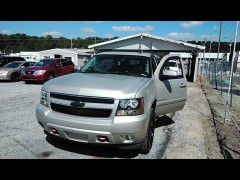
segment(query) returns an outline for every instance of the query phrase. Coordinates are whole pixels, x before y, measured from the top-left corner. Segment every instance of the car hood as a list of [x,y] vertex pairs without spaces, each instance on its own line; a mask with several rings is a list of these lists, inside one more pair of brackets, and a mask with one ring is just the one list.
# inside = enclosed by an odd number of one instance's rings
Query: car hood
[[43,89],[48,92],[55,92],[69,94],[81,95],[85,96],[108,97],[117,99],[128,98],[134,98],[137,92],[140,88],[144,84],[150,79],[143,77],[138,77],[123,75],[101,74],[93,74],[75,73],[73,74],[67,75],[53,79],[47,82],[43,85]]

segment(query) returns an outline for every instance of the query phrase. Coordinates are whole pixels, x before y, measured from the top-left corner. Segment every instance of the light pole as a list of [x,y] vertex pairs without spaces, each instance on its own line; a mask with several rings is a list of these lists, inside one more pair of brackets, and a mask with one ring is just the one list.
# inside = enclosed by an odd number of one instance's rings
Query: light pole
[[212,42],[210,40],[210,44],[209,55],[209,60],[210,62],[210,58],[211,48],[211,44]]
[[[230,98],[230,87],[231,89],[232,90],[232,85],[233,71],[234,60],[236,53],[235,54],[236,42],[237,38],[238,26],[238,22],[237,20],[236,25],[235,35],[234,42],[233,53],[231,65],[230,80],[229,86],[228,89],[228,99],[226,105],[228,108],[228,105]],[[231,98],[230,107],[232,107],[232,100]],[[231,90],[231,94],[232,92]]]
[[207,73],[206,71],[207,79],[209,74],[209,80],[210,78],[210,72],[207,71],[209,71],[210,61],[211,45],[212,41],[210,41],[209,55],[208,61],[207,64],[208,65],[206,69]]

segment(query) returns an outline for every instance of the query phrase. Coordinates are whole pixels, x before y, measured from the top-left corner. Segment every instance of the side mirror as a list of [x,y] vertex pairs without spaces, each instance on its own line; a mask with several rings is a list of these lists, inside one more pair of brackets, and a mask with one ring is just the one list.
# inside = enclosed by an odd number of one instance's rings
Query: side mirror
[[177,72],[173,70],[168,70],[166,69],[162,71],[162,75],[161,73],[159,77],[160,79],[160,80],[175,79],[178,77],[178,73]]
[[21,66],[22,69],[26,67],[25,66]]

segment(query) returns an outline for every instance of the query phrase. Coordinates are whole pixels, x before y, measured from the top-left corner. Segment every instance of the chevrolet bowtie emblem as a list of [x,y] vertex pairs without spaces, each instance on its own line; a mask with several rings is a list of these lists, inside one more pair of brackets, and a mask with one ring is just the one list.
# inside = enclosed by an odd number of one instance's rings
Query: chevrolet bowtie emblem
[[81,102],[77,101],[74,101],[69,104],[75,108],[80,108],[84,106],[85,104],[86,103],[79,101]]

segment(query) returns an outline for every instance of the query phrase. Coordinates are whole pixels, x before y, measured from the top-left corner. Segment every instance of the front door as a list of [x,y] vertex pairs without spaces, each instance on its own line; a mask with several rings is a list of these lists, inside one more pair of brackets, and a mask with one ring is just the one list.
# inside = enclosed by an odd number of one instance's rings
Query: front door
[[155,79],[157,91],[157,96],[156,115],[161,115],[181,110],[184,106],[187,98],[187,82],[184,71],[183,70],[183,65],[180,56],[171,54],[171,55],[164,56],[158,65],[158,66],[155,72]]

